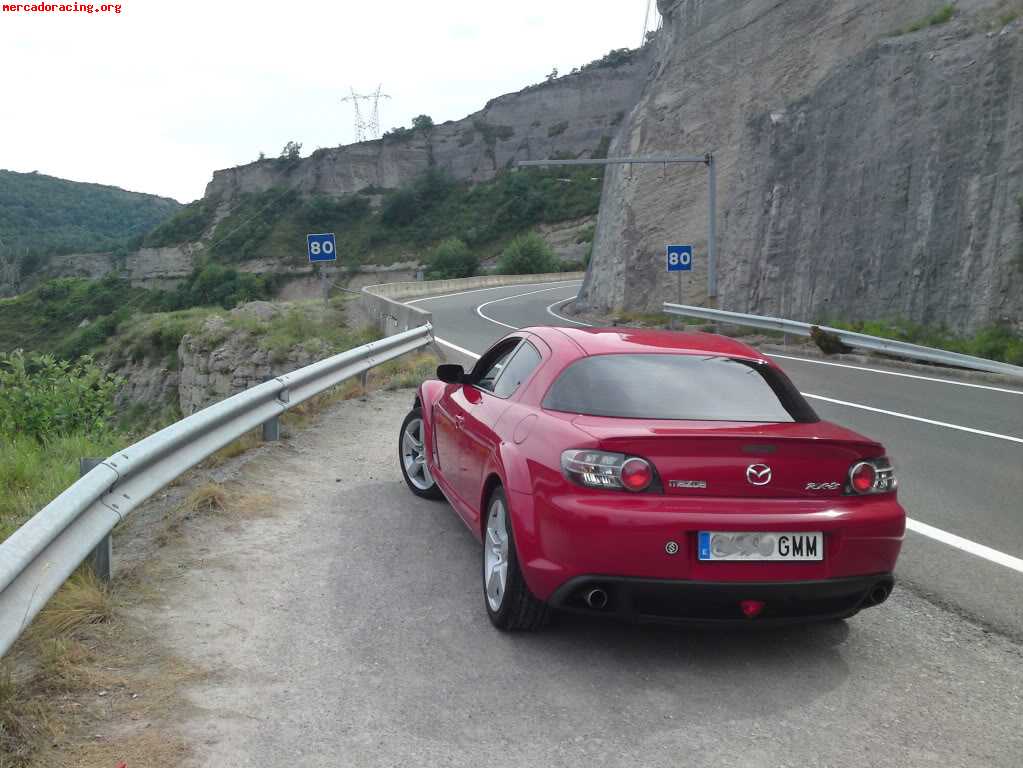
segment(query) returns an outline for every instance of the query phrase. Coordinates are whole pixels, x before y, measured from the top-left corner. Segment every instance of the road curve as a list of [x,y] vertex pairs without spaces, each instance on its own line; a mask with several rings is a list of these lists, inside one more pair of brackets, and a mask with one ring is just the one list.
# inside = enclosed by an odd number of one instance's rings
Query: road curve
[[[1023,387],[964,383],[935,371],[915,372],[878,363],[867,366],[827,364],[794,354],[779,354],[776,358],[821,416],[883,441],[896,462],[900,484],[900,497],[912,520],[897,573],[901,586],[1017,641],[1023,640]],[[492,343],[515,328],[537,325],[576,325],[581,323],[559,313],[560,306],[575,296],[581,282],[569,281],[560,284],[518,285],[416,300],[415,304],[433,312],[435,334],[455,360],[468,364]]]

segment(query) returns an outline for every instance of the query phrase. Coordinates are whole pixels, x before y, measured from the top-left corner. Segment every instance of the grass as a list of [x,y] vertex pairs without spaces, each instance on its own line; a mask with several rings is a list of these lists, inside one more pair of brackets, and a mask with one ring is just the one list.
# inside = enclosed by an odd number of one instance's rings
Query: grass
[[895,31],[889,36],[898,36],[919,31],[925,28],[942,25],[950,21],[955,15],[956,8],[954,3],[946,3],[939,10],[932,14],[916,21],[904,28]]
[[218,307],[195,307],[176,311],[136,315],[119,327],[117,334],[106,343],[104,352],[114,366],[121,363],[146,361],[163,363],[169,369],[177,366],[177,350],[183,335],[199,332],[207,319],[216,314],[226,314]]
[[23,768],[51,766],[114,766],[124,760],[130,765],[180,765],[187,757],[187,748],[178,736],[163,728],[162,718],[180,705],[181,685],[200,678],[202,673],[166,654],[145,624],[127,617],[118,607],[141,599],[137,594],[129,599],[121,590],[112,591],[81,569],[50,601],[0,665],[0,768]]
[[613,320],[616,325],[627,325],[645,327],[667,327],[670,322],[670,316],[662,312],[619,312],[614,316]]
[[219,450],[206,459],[202,466],[209,468],[216,468],[262,444],[261,430],[257,429],[248,432]]
[[197,487],[189,496],[185,503],[188,510],[195,513],[217,513],[226,511],[228,507],[228,495],[226,490],[219,484],[208,482]]
[[971,336],[958,336],[941,327],[926,326],[906,321],[869,321],[849,322],[826,320],[823,325],[916,344],[1023,366],[1023,337],[1004,327],[993,326],[986,328]]
[[50,601],[28,630],[28,637],[33,640],[44,641],[70,637],[80,627],[108,622],[113,618],[113,604],[109,587],[97,578],[89,567],[83,566],[77,570]]
[[79,478],[78,459],[84,457],[107,457],[125,444],[123,436],[113,432],[105,436],[70,435],[51,439],[41,443],[29,437],[14,435],[0,440],[0,488],[4,489],[0,497],[0,541],[4,540],[23,523]]

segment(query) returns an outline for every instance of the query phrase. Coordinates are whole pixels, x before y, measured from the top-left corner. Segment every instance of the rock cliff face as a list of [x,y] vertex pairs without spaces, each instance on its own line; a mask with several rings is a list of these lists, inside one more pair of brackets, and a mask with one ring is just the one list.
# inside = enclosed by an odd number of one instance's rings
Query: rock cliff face
[[[1023,323],[1023,22],[990,31],[988,7],[1004,4],[963,0],[953,22],[905,34],[892,34],[937,11],[944,3],[930,0],[836,0],[827,3],[810,0],[660,0],[665,25],[657,46],[654,73],[611,154],[714,153],[718,164],[719,307],[805,319],[904,318],[970,332],[992,322]],[[591,266],[579,302],[590,309],[656,309],[663,300],[677,300],[677,284],[664,273],[663,250],[666,242],[694,242],[697,250],[695,269],[684,279],[684,302],[706,303],[707,174],[701,166],[682,169],[617,169],[607,176]]]
[[463,119],[436,125],[428,136],[418,133],[406,140],[381,140],[322,150],[291,166],[270,160],[215,172],[205,196],[226,201],[241,193],[262,191],[275,186],[292,187],[302,192],[346,196],[368,187],[400,188],[432,164],[449,171],[456,179],[479,181],[487,179],[517,159],[534,159],[556,156],[587,157],[608,146],[634,104],[649,75],[650,47],[635,53],[630,60],[617,66],[588,69],[491,100],[482,110]]
[[[178,346],[178,397],[181,414],[187,416],[225,398],[285,373],[310,364],[328,355],[331,351],[318,338],[296,346],[277,356],[259,345],[253,335],[244,330],[233,330],[223,316],[215,315],[208,319],[199,333],[185,335]],[[280,305],[259,301],[246,304],[231,311],[232,315],[247,315],[254,320],[268,325],[283,311]]]

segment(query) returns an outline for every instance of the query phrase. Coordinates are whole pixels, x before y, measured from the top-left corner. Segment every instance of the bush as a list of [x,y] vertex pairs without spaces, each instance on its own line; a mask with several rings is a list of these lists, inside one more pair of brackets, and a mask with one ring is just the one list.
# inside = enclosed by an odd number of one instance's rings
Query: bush
[[429,261],[427,274],[430,279],[445,279],[471,277],[476,274],[479,268],[479,258],[471,252],[464,242],[456,238],[450,238],[441,242],[434,251]]
[[11,353],[0,353],[0,433],[8,438],[19,435],[33,438],[40,441],[73,433],[100,434],[106,431],[113,414],[113,396],[121,381],[106,373],[87,356],[74,363],[35,353],[24,354],[17,350]]
[[514,239],[502,253],[498,262],[498,271],[503,274],[538,274],[551,273],[559,271],[559,262],[551,249],[543,239],[535,231]]
[[165,292],[159,300],[160,308],[169,311],[199,306],[220,306],[226,309],[232,308],[241,303],[272,297],[275,286],[273,279],[253,273],[243,272],[231,267],[215,263],[210,263],[195,267],[188,278],[177,286],[173,292]]

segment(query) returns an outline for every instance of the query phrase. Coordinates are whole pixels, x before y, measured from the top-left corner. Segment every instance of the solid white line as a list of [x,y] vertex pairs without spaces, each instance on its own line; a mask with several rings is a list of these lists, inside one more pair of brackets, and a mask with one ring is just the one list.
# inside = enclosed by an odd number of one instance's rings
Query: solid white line
[[446,298],[485,291],[496,290],[503,288],[528,286],[537,285],[548,285],[555,284],[559,287],[563,287],[567,284],[581,282],[580,280],[568,280],[564,281],[558,281],[555,283],[526,283],[515,285],[505,285],[474,289],[446,294],[426,297],[404,302],[406,304],[414,304],[430,300]]
[[513,330],[518,330],[518,327],[496,320],[486,315],[482,311],[483,308],[490,305],[507,301],[538,293],[562,289],[566,286],[563,285],[556,286],[509,296],[483,303],[476,307],[476,313],[485,320]]
[[556,318],[577,325],[589,327],[593,327],[593,325],[585,322],[575,320],[564,316],[554,312],[553,307],[562,305],[576,297],[570,297],[567,299],[561,299],[549,305],[546,309],[547,313]]
[[462,347],[440,338],[434,337],[434,342],[450,348],[460,353],[475,359],[479,359],[481,356]]
[[1023,390],[1016,390],[986,385],[963,382],[907,373],[884,370],[848,364],[765,352],[769,357],[823,365],[845,368],[901,377],[968,387],[988,390],[1023,396]]
[[910,530],[971,554],[1019,572],[1023,574],[1023,560],[927,524],[907,517],[906,528]]
[[[1023,559],[1018,558],[911,518],[907,518],[907,529],[970,554],[1011,569],[1023,573]],[[476,359],[481,356],[452,343],[435,337],[434,341]],[[866,407],[837,401],[841,404],[850,405],[854,407]],[[829,400],[818,396],[806,395],[815,398]],[[870,410],[878,410],[871,408],[866,408]],[[907,417],[913,419],[918,417]]]
[[865,410],[905,419],[966,432],[1023,444],[1023,438],[986,431],[978,429],[930,419],[894,411],[887,410],[865,405],[803,392],[802,394],[806,397],[844,406]]

